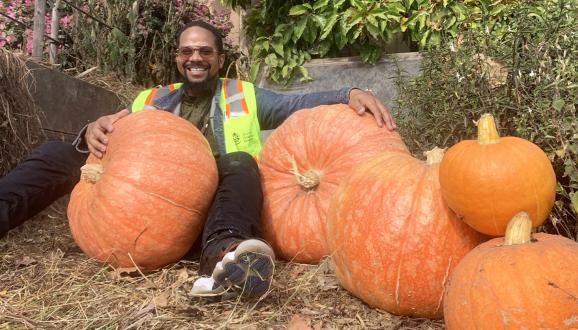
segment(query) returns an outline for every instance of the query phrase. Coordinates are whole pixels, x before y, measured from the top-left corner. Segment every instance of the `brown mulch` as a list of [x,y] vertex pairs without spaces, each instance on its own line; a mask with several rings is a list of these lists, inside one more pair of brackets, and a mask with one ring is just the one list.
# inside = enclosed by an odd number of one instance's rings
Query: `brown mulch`
[[125,329],[426,329],[444,329],[442,321],[401,317],[369,307],[341,288],[326,261],[319,265],[307,265],[277,261],[274,282],[268,294],[260,300],[240,300],[233,298],[222,301],[212,301],[206,298],[192,298],[188,294],[197,275],[198,263],[194,261],[183,261],[153,273],[143,274],[131,269],[112,269],[87,258],[74,243],[68,228],[65,212],[65,201],[60,201],[0,240],[0,329],[80,329],[84,328]]

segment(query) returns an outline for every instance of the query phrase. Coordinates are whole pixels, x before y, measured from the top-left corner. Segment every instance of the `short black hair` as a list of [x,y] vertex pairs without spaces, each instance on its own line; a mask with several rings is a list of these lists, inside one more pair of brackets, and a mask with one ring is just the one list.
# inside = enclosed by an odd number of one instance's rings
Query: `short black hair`
[[213,25],[202,20],[193,20],[188,23],[181,28],[176,37],[177,45],[179,44],[182,33],[186,30],[192,27],[200,27],[205,29],[211,32],[214,36],[217,49],[220,53],[224,51],[223,44],[223,40],[221,32]]

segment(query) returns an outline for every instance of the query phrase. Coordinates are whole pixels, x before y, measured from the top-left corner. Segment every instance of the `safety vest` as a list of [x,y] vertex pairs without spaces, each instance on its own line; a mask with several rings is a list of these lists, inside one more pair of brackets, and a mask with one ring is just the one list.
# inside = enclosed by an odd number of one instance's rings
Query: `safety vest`
[[[223,128],[226,153],[238,151],[246,152],[257,158],[262,148],[260,127],[257,114],[257,109],[254,85],[249,82],[233,79],[221,79],[221,91],[218,103],[222,116]],[[136,112],[141,110],[154,109],[154,101],[167,95],[171,92],[182,87],[183,83],[177,83],[166,86],[158,87],[141,92],[133,102],[131,108],[131,112]]]

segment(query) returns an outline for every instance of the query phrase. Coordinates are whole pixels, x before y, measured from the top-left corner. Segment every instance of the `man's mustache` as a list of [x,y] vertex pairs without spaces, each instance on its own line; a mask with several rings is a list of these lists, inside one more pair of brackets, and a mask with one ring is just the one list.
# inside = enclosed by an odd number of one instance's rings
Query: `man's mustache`
[[189,62],[185,63],[183,67],[186,69],[193,68],[197,68],[208,69],[212,66],[210,64],[206,62],[197,61],[195,62]]

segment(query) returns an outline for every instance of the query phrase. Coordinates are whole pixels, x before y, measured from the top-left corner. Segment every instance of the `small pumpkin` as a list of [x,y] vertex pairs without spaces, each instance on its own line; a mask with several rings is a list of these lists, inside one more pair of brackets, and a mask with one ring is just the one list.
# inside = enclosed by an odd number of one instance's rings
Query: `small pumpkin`
[[179,260],[190,248],[201,231],[210,204],[218,182],[216,163],[205,138],[194,126],[185,120],[165,111],[147,110],[131,114],[115,122],[104,157],[99,159],[91,155],[82,169],[82,178],[72,192],[67,213],[72,234],[79,247],[90,257],[121,267],[131,267],[138,266],[146,270],[153,270]]
[[407,154],[387,152],[378,155],[355,167],[340,185],[331,202],[327,225],[327,238],[336,275],[342,286],[368,304],[395,314],[419,317],[441,318],[443,314],[442,303],[444,284],[463,256],[484,240],[483,236],[459,220],[442,199],[438,179],[439,162],[443,156],[443,151],[436,148],[428,153],[427,161],[423,162]]
[[264,197],[262,217],[265,238],[272,244],[278,256],[284,259],[310,263],[317,262],[329,253],[325,240],[326,214],[330,199],[341,180],[353,166],[378,153],[389,150],[407,153],[407,148],[397,132],[378,127],[372,115],[358,116],[347,104],[321,106],[296,112],[271,134],[263,148],[260,160]]
[[440,166],[440,182],[443,196],[450,208],[463,218],[466,223],[482,233],[494,236],[503,236],[509,220],[517,213],[524,210],[529,212],[534,228],[543,223],[548,216],[554,203],[556,182],[555,173],[547,156],[539,147],[529,141],[516,137],[499,137],[493,116],[485,113],[478,122],[478,139],[459,142],[448,150]]
[[541,233],[530,235],[533,224],[527,213],[521,212],[513,218],[507,229],[505,238],[496,238],[482,244],[465,256],[453,273],[446,288],[444,304],[444,317],[447,329],[578,329],[578,243],[561,236]]

